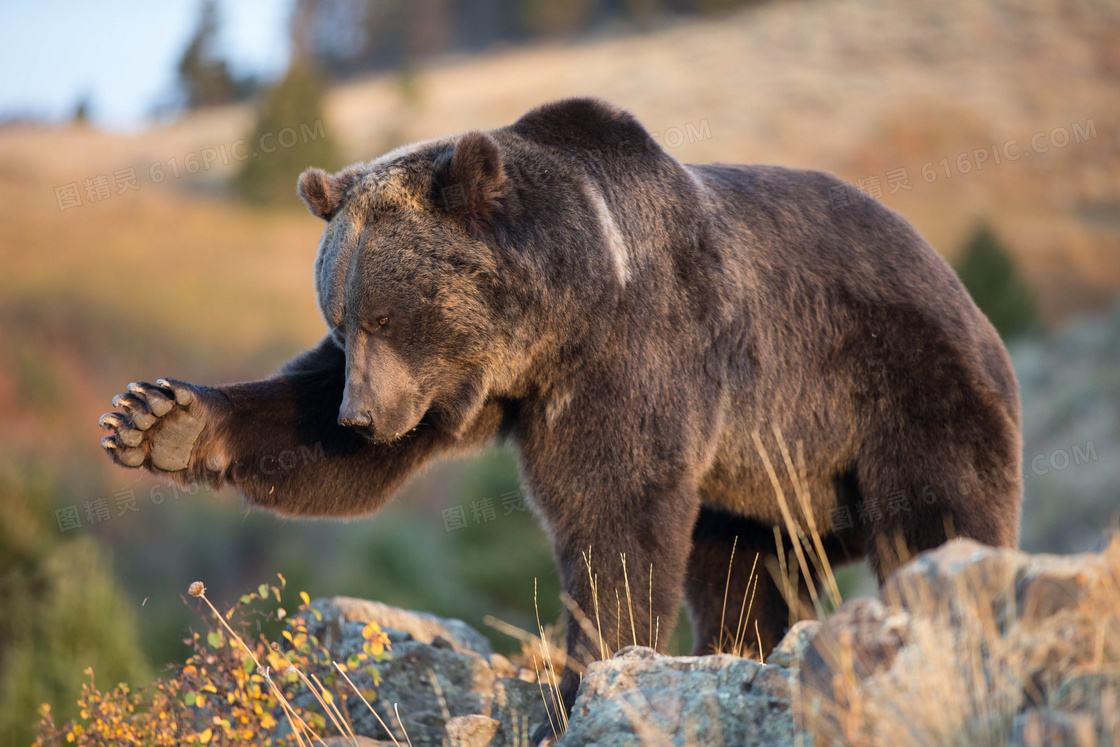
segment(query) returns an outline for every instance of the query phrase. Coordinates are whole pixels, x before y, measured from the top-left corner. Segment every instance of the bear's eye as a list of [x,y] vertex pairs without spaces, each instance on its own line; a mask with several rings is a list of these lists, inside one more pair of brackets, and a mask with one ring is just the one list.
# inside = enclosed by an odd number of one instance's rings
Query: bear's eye
[[389,317],[382,317],[377,320],[377,324],[378,328],[384,327],[389,321]]

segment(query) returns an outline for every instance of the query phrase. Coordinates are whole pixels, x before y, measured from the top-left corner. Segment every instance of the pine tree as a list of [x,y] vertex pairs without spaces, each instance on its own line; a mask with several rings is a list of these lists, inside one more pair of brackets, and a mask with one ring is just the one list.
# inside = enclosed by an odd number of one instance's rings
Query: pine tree
[[217,8],[213,0],[205,0],[202,6],[199,24],[179,63],[178,70],[180,84],[184,92],[188,109],[224,104],[234,100],[238,92],[238,85],[231,76],[226,62],[219,57],[216,49],[219,24]]
[[75,107],[74,113],[72,117],[72,124],[79,126],[84,126],[89,125],[91,108],[91,99],[89,94],[84,94],[78,101]]
[[981,310],[986,314],[1001,336],[1005,339],[1036,331],[1038,327],[1037,313],[1032,291],[1018,272],[1009,252],[988,224],[980,223],[966,243],[957,270],[962,281]]
[[295,184],[299,174],[311,165],[333,171],[341,166],[334,143],[324,122],[321,105],[322,82],[312,66],[303,62],[295,62],[284,77],[266,96],[259,109],[256,125],[248,143],[251,152],[236,180],[236,189],[247,201],[258,204],[296,204]]

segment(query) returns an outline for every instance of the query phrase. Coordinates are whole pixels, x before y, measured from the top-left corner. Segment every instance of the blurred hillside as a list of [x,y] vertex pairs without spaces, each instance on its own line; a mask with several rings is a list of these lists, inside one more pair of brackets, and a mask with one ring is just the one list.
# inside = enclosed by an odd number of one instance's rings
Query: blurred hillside
[[1023,405],[1025,494],[1021,546],[1027,551],[1076,552],[1088,547],[1101,527],[1120,527],[1120,302],[1105,314],[1075,321],[1048,339],[1022,339],[1009,346],[1020,382]]
[[[189,582],[204,579],[218,603],[280,572],[315,596],[346,594],[462,617],[479,626],[485,613],[533,628],[533,577],[540,577],[541,618],[552,619],[560,610],[549,551],[531,516],[516,507],[516,469],[509,453],[434,467],[377,519],[353,523],[289,522],[245,511],[236,496],[175,495],[137,473],[111,468],[98,447],[97,418],[129,381],[169,376],[206,383],[262,377],[325,332],[312,292],[311,269],[323,225],[299,206],[292,182],[278,208],[252,208],[234,196],[235,177],[246,160],[280,159],[276,151],[324,141],[346,162],[374,157],[400,144],[463,130],[503,126],[536,104],[569,95],[599,95],[633,111],[675,156],[686,161],[764,162],[831,170],[901,212],[947,257],[954,260],[979,221],[991,226],[1006,246],[1052,339],[1025,343],[1015,358],[1033,399],[1024,409],[1029,451],[1082,448],[1097,430],[1068,430],[1074,416],[1100,418],[1099,432],[1117,433],[1114,381],[1104,352],[1116,333],[1069,325],[1076,316],[1109,308],[1120,282],[1120,9],[1088,0],[948,0],[935,4],[872,0],[764,4],[705,19],[651,20],[646,30],[453,58],[350,81],[325,92],[321,120],[283,122],[260,137],[254,104],[211,107],[132,137],[80,126],[57,128],[16,125],[0,128],[0,414],[0,467],[52,474],[55,507],[76,510],[82,526],[59,530],[59,546],[93,537],[112,550],[113,568],[126,592],[148,657],[157,666],[183,653],[177,641],[191,619],[178,597]],[[1026,520],[1052,513],[1077,480],[1101,480],[1102,469],[1057,470],[1027,485]],[[1031,550],[1079,550],[1084,529],[1064,523],[1027,528],[1023,540]],[[1107,485],[1099,483],[1077,521],[1100,524],[1110,513]],[[1073,347],[1059,341],[1067,328],[1093,343]],[[1079,368],[1082,353],[1102,361],[1090,378]],[[1100,462],[1117,461],[1098,439]],[[465,527],[444,523],[461,511]],[[1046,368],[1056,355],[1064,367]]]
[[[370,158],[402,143],[468,129],[502,126],[540,102],[571,95],[597,94],[629,108],[683,161],[767,162],[831,170],[864,186],[912,220],[935,245],[951,256],[979,216],[987,216],[1014,249],[1050,320],[1101,305],[1120,284],[1119,222],[1120,146],[1115,125],[1120,101],[1120,12],[1114,5],[1063,0],[966,2],[953,0],[932,6],[870,0],[770,4],[711,20],[681,22],[648,33],[506,51],[472,59],[455,59],[404,74],[388,74],[340,86],[328,94],[323,131],[339,143],[345,161]],[[118,137],[91,130],[73,132],[10,127],[0,142],[4,185],[17,185],[23,199],[42,209],[59,231],[157,198],[149,193],[202,192],[226,181],[239,162],[220,152],[248,134],[254,108],[238,106],[201,112],[138,137]],[[96,217],[77,216],[91,209],[58,212],[53,187],[135,165],[143,192],[93,206]],[[181,176],[152,185],[148,167],[177,157]],[[208,167],[189,175],[184,161],[191,153],[201,165],[209,148],[215,152]],[[892,186],[887,172],[905,168],[910,189]],[[291,238],[302,247],[318,228],[308,218],[304,236]]]

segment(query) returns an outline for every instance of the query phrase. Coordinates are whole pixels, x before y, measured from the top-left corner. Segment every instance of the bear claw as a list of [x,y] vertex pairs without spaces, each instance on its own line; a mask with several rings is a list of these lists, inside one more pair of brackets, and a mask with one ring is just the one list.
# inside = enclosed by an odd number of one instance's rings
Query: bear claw
[[184,387],[173,385],[169,380],[161,378],[156,381],[157,385],[169,390],[173,393],[176,403],[182,406],[188,406],[193,400],[193,395],[189,390]]
[[129,384],[129,391],[141,398],[154,416],[161,417],[171,411],[175,404],[173,391],[166,391],[162,388],[145,383]]
[[188,409],[195,398],[188,385],[160,378],[155,385],[144,382],[130,382],[126,392],[113,397],[113,405],[124,412],[105,413],[98,420],[100,427],[112,429],[113,433],[103,438],[101,444],[117,463],[127,467],[140,467],[150,463],[151,468],[172,472],[186,469],[189,465],[196,441],[206,425],[205,413]]

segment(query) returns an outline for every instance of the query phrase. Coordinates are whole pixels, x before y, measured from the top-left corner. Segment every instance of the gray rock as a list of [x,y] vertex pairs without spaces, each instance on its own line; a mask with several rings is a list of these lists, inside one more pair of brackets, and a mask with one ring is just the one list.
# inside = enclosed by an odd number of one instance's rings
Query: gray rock
[[[411,741],[412,746],[453,744],[465,747],[523,745],[532,729],[545,717],[539,685],[516,678],[517,670],[506,658],[494,653],[485,637],[461,621],[407,611],[377,602],[340,597],[312,601],[321,619],[306,614],[308,631],[330,650],[333,660],[342,661],[363,649],[363,626],[372,621],[381,625],[391,643],[391,657],[374,665],[381,677],[373,703],[376,716],[354,695],[346,703],[357,734],[386,742],[395,737],[402,745]],[[358,688],[373,686],[369,675],[360,670],[350,674]],[[296,703],[307,708],[314,704],[310,693],[299,696]]]
[[1084,744],[1109,743],[1120,733],[1120,700],[1116,686],[1120,662],[1120,542],[1112,542],[1101,552],[1069,556],[1035,555],[958,540],[916,558],[887,580],[879,599],[857,600],[843,605],[813,636],[798,672],[799,724],[819,745],[844,744]]
[[[438,637],[450,642],[455,650],[463,653],[472,652],[487,658],[494,652],[487,638],[459,619],[441,618],[428,613],[407,611],[379,602],[339,596],[331,598],[315,600],[311,605],[320,610],[327,630],[337,636],[340,626],[347,622],[377,622],[389,635],[391,642],[409,639],[431,644]],[[321,638],[326,645],[330,640]]]
[[[879,597],[849,601],[825,621],[796,624],[764,663],[732,656],[668,657],[643,647],[628,647],[586,669],[567,730],[556,746],[701,745],[791,746],[936,744],[1047,745],[1115,744],[1120,736],[1120,541],[1114,535],[1099,551],[1073,556],[1034,555],[958,540],[913,559],[886,582]],[[544,714],[542,689],[465,624],[363,601],[340,598],[313,602],[323,620],[309,620],[309,632],[328,645],[336,661],[362,649],[362,626],[376,619],[392,640],[392,658],[376,665],[382,679],[374,706],[387,728],[355,697],[346,702],[358,734],[383,742],[393,734],[402,744],[423,745],[523,747]],[[367,673],[355,674],[359,686],[370,684]]]
[[803,656],[813,637],[820,628],[821,622],[814,620],[802,620],[793,625],[779,644],[766,658],[766,665],[788,667],[795,664]]
[[500,726],[493,742],[493,747],[524,747],[528,742],[528,737],[545,718],[544,695],[540,684],[513,677],[500,677],[495,681],[491,712],[491,716],[500,722]]
[[793,722],[789,708],[788,690],[780,686],[788,680],[788,671],[775,667],[766,667],[752,660],[726,655],[694,657],[667,657],[641,647],[628,647],[609,660],[591,664],[584,676],[567,730],[557,746],[593,744],[603,747],[645,744],[693,745],[698,744],[771,745],[792,744]]
[[[413,744],[441,744],[445,725],[449,719],[460,716],[480,715],[490,717],[494,686],[494,677],[487,661],[480,657],[415,641],[407,641],[393,646],[392,658],[375,666],[381,675],[377,701],[372,704],[402,743],[406,734]],[[388,734],[374,716],[355,699],[351,712],[354,716],[356,732],[378,738],[388,738]],[[344,645],[339,654],[347,657],[352,652]],[[360,636],[353,647],[360,648]]]
[[486,747],[490,745],[500,725],[498,721],[481,715],[456,716],[447,722],[443,743],[443,747]]

